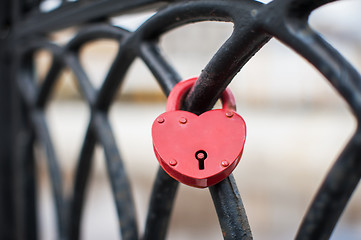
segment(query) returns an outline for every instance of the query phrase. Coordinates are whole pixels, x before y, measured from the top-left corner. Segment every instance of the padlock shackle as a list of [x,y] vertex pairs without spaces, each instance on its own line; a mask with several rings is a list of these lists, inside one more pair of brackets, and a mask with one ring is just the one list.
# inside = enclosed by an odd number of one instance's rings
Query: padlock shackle
[[[185,96],[190,90],[195,83],[197,79],[198,78],[190,78],[192,79],[185,80],[180,82],[174,86],[169,95],[166,107],[166,111],[173,111],[180,110],[183,101]],[[235,99],[233,94],[229,88],[226,88],[221,97],[222,107],[223,109],[236,111],[236,104]]]

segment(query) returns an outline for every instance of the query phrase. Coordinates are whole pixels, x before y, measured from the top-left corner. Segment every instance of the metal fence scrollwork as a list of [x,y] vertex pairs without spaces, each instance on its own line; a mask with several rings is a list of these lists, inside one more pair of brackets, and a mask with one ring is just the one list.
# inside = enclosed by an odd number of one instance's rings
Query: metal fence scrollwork
[[[0,239],[37,239],[36,188],[35,162],[33,145],[37,142],[46,152],[48,171],[50,176],[53,198],[56,208],[58,239],[78,239],[80,235],[80,224],[95,146],[99,144],[104,150],[106,165],[117,212],[122,239],[165,239],[178,184],[160,169],[154,182],[144,233],[139,233],[135,215],[135,208],[128,177],[123,165],[108,116],[108,111],[129,67],[136,58],[141,59],[154,75],[166,96],[182,78],[163,57],[158,45],[159,37],[171,30],[190,23],[205,21],[233,22],[234,30],[230,37],[219,49],[202,71],[195,85],[186,97],[183,109],[199,114],[210,109],[233,78],[256,52],[273,37],[291,48],[317,68],[347,102],[358,122],[361,116],[361,76],[330,44],[308,25],[308,17],[313,10],[333,1],[329,0],[274,0],[267,4],[251,0],[219,0],[169,1],[143,0],[57,1],[58,7],[50,11],[41,11],[40,7],[43,1],[36,0],[3,1],[0,5],[1,42],[0,49],[1,89],[0,164]],[[91,112],[89,122],[78,161],[71,196],[65,195],[61,172],[48,127],[45,111],[59,75],[64,68],[69,68],[75,76],[81,93]],[[296,235],[295,239],[328,239],[358,182],[361,174],[361,133],[358,127],[349,143],[328,173],[305,216]],[[232,175],[225,180],[209,188],[218,216],[224,239],[252,239],[251,229],[234,179]],[[98,39],[113,39],[119,47],[114,60],[101,86],[95,89],[79,60],[79,51],[86,43]],[[145,9],[155,11],[154,15],[133,32],[107,23],[110,17],[126,13],[140,11]],[[51,65],[43,80],[37,79],[34,70],[34,56],[40,49],[51,53]],[[59,45],[50,41],[47,34],[72,26],[77,26],[77,35],[64,45]]]

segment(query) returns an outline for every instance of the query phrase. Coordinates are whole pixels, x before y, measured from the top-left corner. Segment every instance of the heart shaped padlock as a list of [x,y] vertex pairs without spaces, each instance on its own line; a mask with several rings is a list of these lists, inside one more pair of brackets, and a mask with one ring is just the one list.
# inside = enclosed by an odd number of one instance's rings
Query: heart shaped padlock
[[180,82],[172,89],[167,102],[166,112],[157,117],[152,126],[152,135],[155,154],[162,168],[172,177],[180,182],[192,186],[202,188],[213,185],[221,181],[231,174],[238,163],[242,154],[246,136],[246,126],[242,117],[235,112],[235,100],[231,91],[227,88],[222,95],[222,109],[217,109],[208,111],[198,116],[190,112],[179,110],[183,97],[190,89],[194,84],[197,79],[193,78],[188,80]]

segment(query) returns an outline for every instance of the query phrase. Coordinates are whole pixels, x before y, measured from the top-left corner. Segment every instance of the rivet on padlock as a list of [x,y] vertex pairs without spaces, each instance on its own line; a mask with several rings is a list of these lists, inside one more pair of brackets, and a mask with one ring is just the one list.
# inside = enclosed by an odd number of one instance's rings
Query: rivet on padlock
[[246,126],[242,117],[236,113],[235,99],[231,91],[227,88],[222,95],[222,109],[217,109],[208,111],[198,116],[190,112],[179,110],[184,96],[194,84],[197,79],[193,78],[188,80],[180,82],[174,87],[169,96],[166,108],[166,112],[157,117],[152,126],[152,130],[153,146],[155,154],[162,168],[172,177],[180,182],[192,186],[202,188],[216,184],[231,174],[238,163],[242,154],[246,136]]

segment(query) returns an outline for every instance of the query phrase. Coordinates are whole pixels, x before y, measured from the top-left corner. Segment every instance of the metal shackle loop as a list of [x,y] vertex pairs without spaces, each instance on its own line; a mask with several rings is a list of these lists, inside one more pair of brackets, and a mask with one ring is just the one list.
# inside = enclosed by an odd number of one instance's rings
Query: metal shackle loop
[[[168,99],[166,107],[166,111],[173,111],[180,110],[184,97],[189,91],[195,83],[197,79],[198,78],[190,78],[192,79],[185,80],[180,82],[176,84],[170,93],[168,97]],[[226,88],[221,97],[222,107],[223,109],[236,111],[236,104],[235,99],[233,94],[229,88]]]

